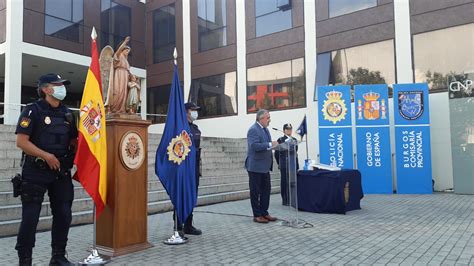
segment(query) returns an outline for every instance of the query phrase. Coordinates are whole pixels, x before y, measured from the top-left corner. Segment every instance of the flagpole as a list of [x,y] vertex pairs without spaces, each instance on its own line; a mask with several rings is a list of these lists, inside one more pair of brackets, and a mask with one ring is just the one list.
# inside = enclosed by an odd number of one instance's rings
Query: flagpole
[[[164,244],[169,245],[179,245],[187,243],[187,237],[184,237],[186,236],[181,237],[178,231],[178,221],[176,208],[173,204],[174,213],[173,211],[174,225],[174,232],[172,236],[163,242]],[[175,46],[173,54],[174,60],[174,66],[177,66],[177,58],[178,54]]]
[[[96,205],[93,199],[91,200],[94,202],[92,216],[93,214],[93,240],[92,247],[90,255],[81,262],[80,261],[79,265],[101,265],[110,262],[110,257],[102,257],[99,253],[96,247],[96,222],[97,224],[96,217]],[[97,37],[96,31],[94,26],[92,29],[91,35],[92,43],[92,47],[96,47],[95,45],[95,41]],[[92,56],[93,58],[93,51],[91,51]]]
[[306,139],[306,160],[309,160],[308,149],[308,134],[307,132],[305,137]]

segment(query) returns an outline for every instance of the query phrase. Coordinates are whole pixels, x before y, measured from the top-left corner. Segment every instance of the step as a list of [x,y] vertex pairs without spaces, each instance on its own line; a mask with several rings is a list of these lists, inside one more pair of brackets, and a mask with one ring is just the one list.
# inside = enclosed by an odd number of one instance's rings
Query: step
[[20,149],[18,148],[10,149],[6,149],[2,146],[3,142],[1,143],[0,144],[1,149],[0,152],[0,160],[11,158],[9,159],[21,159],[21,155],[22,153]]
[[[200,206],[244,199],[249,199],[249,190],[243,190],[241,191],[237,191],[226,193],[221,193],[199,196],[197,205]],[[21,220],[18,219],[0,222],[0,237],[12,236],[17,234],[19,225]],[[173,209],[170,200],[164,200],[164,201],[148,203],[148,215],[170,211]],[[74,212],[72,216],[72,225],[76,225],[89,224],[93,222],[91,209],[86,211]],[[50,230],[52,222],[52,216],[44,216],[40,218],[38,225],[37,230],[38,231]],[[279,193],[279,186],[274,186],[272,189],[272,194]],[[90,236],[91,240],[92,242],[92,236]]]
[[[248,190],[248,182],[240,182],[238,183],[223,184],[219,184],[204,186],[200,186],[198,191],[200,195],[223,193],[242,190]],[[21,202],[17,200],[18,204],[6,205],[0,206],[0,221],[5,221],[17,219],[21,217]],[[73,202],[72,208],[73,212],[77,212],[84,211],[92,209],[93,205],[92,199],[88,197],[82,198],[75,198]],[[169,198],[165,190],[161,190],[153,191],[148,192],[148,202],[160,201],[165,200]],[[45,201],[43,202],[40,216],[46,216],[51,215],[50,201],[47,201],[47,197],[45,197]],[[279,184],[279,179],[272,178],[272,184],[276,186]],[[11,193],[9,196],[12,197]]]
[[[238,175],[242,175],[247,173],[244,167],[244,163],[240,164],[242,165],[233,165],[231,168],[230,166],[226,169],[219,169],[206,167],[202,166],[202,175],[205,176],[219,176]],[[155,170],[154,165],[148,167],[148,177],[149,179],[155,177]]]
[[7,170],[13,168],[18,168],[20,167],[21,157],[19,158],[6,158],[0,159],[0,170],[5,169]]
[[14,133],[16,129],[16,125],[1,125],[0,128],[0,132],[6,132],[14,134]]
[[[19,219],[22,211],[21,204],[17,204],[19,205],[14,205],[0,206],[0,221],[5,221]],[[74,199],[72,206],[72,211],[77,212],[89,210],[92,210],[93,206],[92,200],[89,198],[84,198],[80,199]],[[50,206],[50,202],[43,202],[40,214],[40,216],[47,216],[52,215]]]
[[[0,192],[0,206],[17,205],[21,205],[21,202],[20,197],[13,197],[13,192],[9,191],[7,192]],[[74,187],[74,199],[79,199],[88,198],[90,197],[86,191],[80,185]],[[44,201],[47,202],[49,201],[48,193],[46,192],[45,194]]]
[[[14,176],[19,173],[21,173],[21,168],[19,167],[12,168],[14,167],[7,169],[0,169],[0,180],[5,180],[10,181],[10,179]],[[0,190],[1,192],[1,188]]]
[[[235,191],[248,190],[249,188],[249,182],[241,182],[239,183],[234,183],[214,185],[204,186],[200,186],[198,190],[199,196],[210,195],[221,193],[227,193]],[[156,202],[165,200],[169,199],[168,193],[164,190],[148,191],[148,202]],[[278,186],[281,180],[278,179],[272,179],[272,186]]]

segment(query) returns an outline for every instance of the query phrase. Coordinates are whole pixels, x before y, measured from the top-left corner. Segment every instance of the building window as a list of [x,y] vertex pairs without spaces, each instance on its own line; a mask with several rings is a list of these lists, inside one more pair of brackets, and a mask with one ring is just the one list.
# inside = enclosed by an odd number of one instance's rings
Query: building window
[[153,16],[153,59],[154,63],[157,63],[173,59],[173,52],[176,45],[176,36],[175,13],[175,6],[176,5],[172,4],[161,8],[154,11]]
[[389,84],[389,88],[395,81],[395,65],[394,44],[393,40],[383,41],[334,51],[317,55],[317,62],[316,85],[332,85],[347,84],[351,85],[364,84]]
[[365,9],[377,6],[377,0],[356,0],[358,1],[350,0],[329,0],[329,17],[334,17],[346,14]]
[[247,112],[255,112],[259,109],[278,110],[283,109],[305,107],[306,100],[305,93],[305,82],[304,59],[300,58],[283,62],[248,69],[247,74],[248,79],[247,84]]
[[446,91],[452,82],[459,82],[466,87],[466,80],[474,81],[474,39],[471,37],[474,36],[474,23],[464,25],[413,35],[413,53],[415,82],[427,82],[431,91]]
[[54,37],[74,42],[83,43],[83,0],[45,0],[45,34]]
[[199,117],[204,118],[208,117],[225,116],[233,115],[237,114],[237,101],[236,78],[236,72],[228,72],[230,73],[221,74],[195,79],[192,82],[189,99],[192,101],[197,103],[202,109],[199,113]]
[[292,15],[291,0],[267,0],[263,1],[257,0],[255,2],[256,26],[256,37],[258,37],[266,35],[285,30],[292,28]]
[[227,37],[226,32],[227,28],[226,11],[226,0],[198,0],[198,22],[199,44],[199,51],[204,51],[228,45],[227,44]]
[[168,110],[169,100],[171,89],[171,84],[166,84],[168,85],[164,85],[147,89],[147,119],[151,120],[154,123],[165,123],[166,119],[166,115]]
[[117,49],[119,45],[127,36],[131,36],[131,8],[129,7],[118,4],[113,1],[109,0],[101,0],[101,47],[106,47],[104,46],[109,45],[116,49]]

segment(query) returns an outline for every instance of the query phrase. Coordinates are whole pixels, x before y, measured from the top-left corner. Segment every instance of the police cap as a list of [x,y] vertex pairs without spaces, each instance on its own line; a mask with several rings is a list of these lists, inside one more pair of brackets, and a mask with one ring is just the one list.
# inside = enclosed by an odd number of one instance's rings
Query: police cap
[[66,79],[62,79],[60,75],[52,73],[44,75],[38,78],[38,85],[50,83],[61,83],[65,85],[70,85],[71,83],[70,81]]
[[185,103],[185,109],[187,110],[191,109],[192,110],[199,110],[202,108],[198,106],[193,102],[187,102],[189,103]]
[[289,129],[292,129],[292,125],[289,123],[285,124],[284,123],[283,130]]

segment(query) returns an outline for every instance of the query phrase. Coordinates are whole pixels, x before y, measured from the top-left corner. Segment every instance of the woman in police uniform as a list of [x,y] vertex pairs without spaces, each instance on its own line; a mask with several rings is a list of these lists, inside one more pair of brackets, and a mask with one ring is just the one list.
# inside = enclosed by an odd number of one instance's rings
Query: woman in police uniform
[[[289,181],[287,164],[288,150],[280,151],[276,150],[274,154],[275,158],[280,170],[281,176],[280,180],[281,190],[282,204],[287,206],[289,203],[289,186],[288,188]],[[285,142],[289,138],[290,138],[297,143],[297,139],[291,136],[292,134],[292,125],[288,123],[283,126],[284,136],[281,137],[276,141],[280,144]],[[296,171],[299,168],[298,163],[297,152],[296,155]],[[296,146],[296,153],[298,150],[298,146]]]
[[50,264],[57,265],[68,265],[69,261],[65,257],[65,250],[67,242],[67,237],[72,217],[71,208],[73,197],[73,186],[70,173],[78,134],[76,124],[70,110],[60,102],[66,97],[66,90],[65,86],[70,84],[69,80],[62,79],[58,74],[48,74],[40,77],[38,81],[38,88],[39,100],[26,106],[20,116],[16,131],[17,136],[16,145],[23,151],[22,180],[21,185],[22,219],[17,238],[16,248],[18,252],[20,265],[32,265],[32,249],[35,244],[35,235],[45,191],[48,191],[53,218],[51,236],[52,256]]

